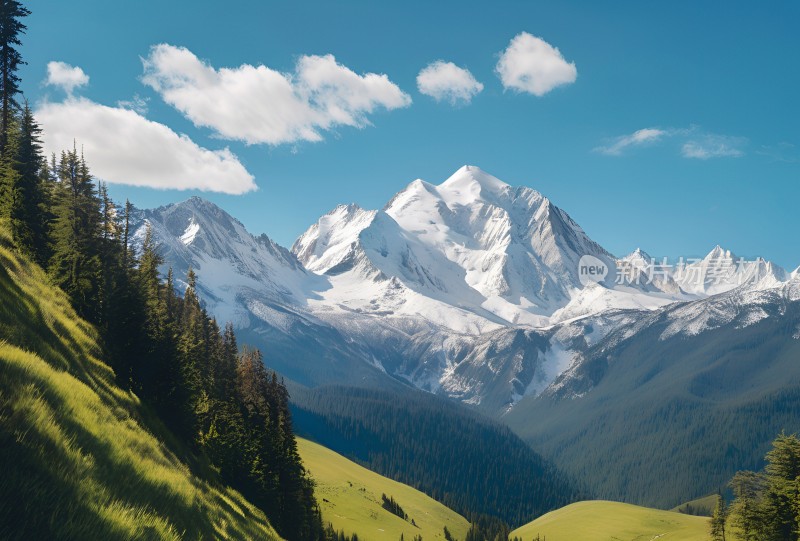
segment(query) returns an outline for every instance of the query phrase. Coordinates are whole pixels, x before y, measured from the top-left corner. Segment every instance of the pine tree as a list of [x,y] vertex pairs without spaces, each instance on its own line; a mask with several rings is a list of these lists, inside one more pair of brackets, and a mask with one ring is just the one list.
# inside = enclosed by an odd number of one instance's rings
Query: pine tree
[[800,440],[794,435],[781,434],[773,442],[773,447],[765,456],[767,463],[765,469],[766,483],[764,494],[764,507],[765,521],[767,525],[767,534],[770,539],[793,541],[798,539],[798,527],[797,506],[800,501],[800,492],[798,488],[798,479],[800,475]]
[[716,503],[710,522],[710,532],[712,541],[726,541],[726,528],[727,510],[724,499],[721,494],[718,494]]
[[53,253],[50,259],[49,271],[55,283],[70,296],[73,305],[80,315],[93,322],[98,322],[97,299],[99,290],[98,285],[100,278],[100,258],[98,238],[99,210],[99,203],[88,167],[83,157],[79,155],[74,147],[72,151],[63,152],[58,167],[58,182],[55,190],[53,210],[55,217],[51,227],[51,238],[53,242]]
[[17,74],[18,67],[25,64],[18,49],[21,44],[20,35],[25,33],[27,27],[21,22],[22,18],[30,15],[30,11],[17,0],[0,0],[0,156],[5,155],[7,141],[12,118],[17,107],[16,96],[20,91],[19,87],[20,79]]
[[41,169],[46,163],[42,154],[41,131],[26,101],[19,119],[14,125],[5,155],[8,161],[3,166],[7,171],[7,190],[10,221],[12,236],[18,248],[30,256],[40,264],[45,264],[48,257],[47,249],[47,236],[46,191],[41,176]]
[[731,524],[739,530],[742,541],[755,541],[761,537],[763,526],[761,507],[761,495],[764,485],[763,475],[749,471],[741,471],[736,473],[730,483],[731,488],[735,497],[730,509]]

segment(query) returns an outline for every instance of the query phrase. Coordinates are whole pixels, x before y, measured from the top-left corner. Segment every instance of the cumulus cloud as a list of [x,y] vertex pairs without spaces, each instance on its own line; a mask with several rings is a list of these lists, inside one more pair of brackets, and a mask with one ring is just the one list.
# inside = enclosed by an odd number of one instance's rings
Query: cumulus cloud
[[619,136],[609,140],[602,145],[595,147],[592,151],[611,156],[620,156],[636,147],[659,144],[669,139],[680,145],[680,155],[686,158],[705,159],[727,157],[740,157],[744,155],[744,148],[748,142],[747,138],[712,133],[704,131],[699,126],[693,125],[687,128],[647,128],[638,130],[630,134]]
[[445,62],[441,60],[437,60],[420,71],[416,79],[419,92],[432,97],[437,101],[447,101],[453,105],[460,103],[466,104],[470,102],[472,98],[483,90],[483,84],[476,80],[470,71],[460,67],[451,62]]
[[59,61],[52,61],[47,64],[47,78],[45,82],[46,85],[61,87],[66,93],[71,94],[77,88],[87,85],[89,81],[89,77],[81,68]]
[[299,57],[293,73],[282,73],[262,65],[255,66],[245,64],[235,68],[216,68],[201,60],[186,48],[162,44],[153,47],[148,57],[143,59],[144,71],[143,82],[155,90],[169,104],[177,109],[196,125],[213,129],[218,137],[253,144],[264,143],[274,145],[304,141],[318,141],[322,139],[321,132],[340,126],[364,127],[370,124],[367,116],[381,108],[388,110],[405,107],[411,103],[411,98],[383,74],[369,73],[361,75],[338,63],[332,55]]
[[44,149],[47,155],[71,148],[74,141],[83,148],[94,176],[108,182],[165,189],[195,189],[233,194],[240,194],[257,189],[253,177],[228,149],[213,151],[199,146],[185,135],[177,134],[167,126],[147,119],[133,109],[105,106],[86,99],[70,97],[61,103],[42,103],[34,114],[44,130]]
[[742,148],[746,143],[745,138],[710,134],[701,134],[700,136],[685,142],[681,148],[681,153],[684,158],[705,159],[724,157],[740,157],[744,155]]
[[526,32],[522,32],[513,38],[506,49],[501,53],[500,58],[496,66],[496,72],[505,88],[521,92],[526,92],[540,97],[559,86],[572,83],[576,80],[577,70],[574,62],[567,62],[558,49],[540,38]]
[[619,156],[627,149],[631,147],[644,145],[656,142],[668,133],[667,131],[655,128],[643,128],[631,134],[617,137],[611,140],[609,144],[599,146],[594,149],[597,152],[608,155]]

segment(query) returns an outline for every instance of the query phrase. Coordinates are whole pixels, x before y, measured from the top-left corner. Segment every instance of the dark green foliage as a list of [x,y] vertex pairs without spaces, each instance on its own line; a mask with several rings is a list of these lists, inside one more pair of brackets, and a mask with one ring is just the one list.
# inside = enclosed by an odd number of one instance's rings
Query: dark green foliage
[[[124,376],[137,393],[154,406],[160,417],[185,443],[205,455],[220,472],[224,481],[243,493],[251,502],[263,509],[278,532],[289,541],[317,539],[324,535],[311,481],[305,472],[296,449],[286,388],[275,373],[266,369],[259,351],[245,348],[240,352],[231,325],[222,332],[203,307],[196,293],[196,277],[190,269],[187,278],[188,286],[183,296],[176,295],[171,271],[165,284],[161,282],[158,269],[162,261],[148,227],[138,259],[130,247],[119,249],[119,259],[129,275],[128,302],[138,307],[127,318],[140,326],[116,331],[136,334],[134,348],[138,355],[132,359],[129,352],[118,351],[120,358],[112,358],[128,375]],[[129,207],[123,214],[123,222],[118,229],[125,239]],[[126,259],[139,264],[125,265]]]
[[[324,541],[360,541],[356,533],[349,536],[342,531],[336,532],[333,527],[331,523],[328,524],[323,531],[323,534],[321,538]],[[403,541],[402,536],[401,534],[401,541]]]
[[486,515],[476,515],[471,520],[471,525],[464,541],[507,541],[511,530],[505,522],[498,518]]
[[67,293],[79,315],[94,323],[99,322],[101,270],[100,225],[100,205],[95,186],[84,157],[74,150],[62,152],[57,171],[58,181],[54,187],[52,211],[55,217],[50,228],[50,234],[53,252],[49,262],[49,271],[54,283]]
[[759,537],[760,532],[764,530],[763,517],[761,512],[762,498],[762,493],[764,489],[765,479],[763,475],[752,471],[741,471],[736,473],[730,483],[731,488],[735,498],[729,510],[730,523],[738,528],[740,532],[740,536],[743,541],[756,541]]
[[444,532],[443,530],[444,537],[446,541],[456,541],[453,537],[451,533],[448,529],[447,526],[444,526]]
[[6,151],[1,158],[0,169],[2,173],[4,212],[8,219],[12,236],[17,247],[40,264],[44,264],[49,256],[48,251],[46,201],[47,189],[42,178],[42,169],[46,163],[42,156],[40,135],[41,131],[27,104],[9,128]]
[[762,473],[746,472],[737,472],[730,484],[736,498],[730,508],[731,522],[739,528],[743,541],[763,540],[768,541],[795,541],[800,539],[799,521],[800,505],[800,440],[794,435],[781,434],[772,443],[772,449],[765,455],[766,465]]
[[29,15],[30,11],[17,0],[1,0],[0,5],[0,156],[4,156],[11,120],[17,107],[16,96],[20,91],[19,87],[20,79],[17,73],[18,68],[25,64],[18,49],[21,44],[20,35],[25,33],[26,27],[20,20]]
[[386,494],[382,494],[382,507],[391,513],[395,515],[404,520],[408,521],[409,518],[407,514],[403,509],[398,502],[396,502],[392,496],[387,497]]
[[415,487],[465,516],[482,513],[498,516],[511,523],[520,525],[550,510],[574,501],[577,493],[563,477],[505,427],[451,402],[424,392],[408,389],[402,393],[342,387],[325,387],[312,390],[294,390],[294,415],[299,430],[324,445],[382,474]]
[[721,494],[717,496],[717,502],[711,517],[710,524],[710,533],[712,541],[725,541],[726,537],[726,523],[728,512],[724,499]]

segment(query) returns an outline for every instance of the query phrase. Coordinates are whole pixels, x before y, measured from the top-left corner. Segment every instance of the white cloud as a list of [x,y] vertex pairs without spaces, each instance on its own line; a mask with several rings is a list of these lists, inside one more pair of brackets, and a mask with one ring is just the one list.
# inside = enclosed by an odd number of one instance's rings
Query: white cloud
[[240,194],[257,189],[253,177],[228,149],[213,151],[199,146],[188,137],[176,133],[164,125],[147,119],[134,110],[104,106],[83,98],[70,97],[60,103],[42,103],[34,114],[44,129],[44,149],[48,155],[72,148],[74,142],[82,147],[94,176],[107,182],[166,189],[195,189],[233,194]]
[[52,61],[47,64],[47,78],[44,84],[61,87],[67,94],[72,94],[75,88],[87,85],[89,81],[89,76],[79,67],[72,66],[66,63],[58,61]]
[[565,60],[559,50],[540,38],[523,31],[513,38],[501,55],[496,67],[496,71],[506,89],[530,93],[540,97],[559,86],[572,83],[576,80],[577,70],[574,62],[570,63]]
[[149,98],[143,98],[138,94],[134,94],[131,100],[121,100],[117,101],[117,106],[120,108],[133,110],[141,115],[146,115],[148,111],[148,106]]
[[682,156],[686,158],[705,159],[724,157],[740,157],[744,155],[742,148],[746,143],[746,139],[739,137],[726,136],[713,134],[705,134],[684,143],[681,149]]
[[603,154],[610,155],[619,156],[627,149],[634,146],[640,146],[656,142],[668,133],[667,131],[655,128],[645,128],[628,135],[620,136],[613,139],[609,144],[597,147],[593,150]]
[[380,108],[390,110],[408,106],[412,99],[385,75],[372,73],[361,75],[338,63],[332,55],[299,57],[293,73],[282,73],[262,65],[256,66],[245,64],[235,68],[215,68],[202,61],[186,48],[161,44],[153,47],[148,58],[143,59],[145,72],[142,81],[157,91],[166,102],[180,111],[196,125],[213,129],[219,137],[253,144],[264,143],[274,145],[304,141],[318,141],[323,138],[320,132],[340,126],[364,127],[369,125],[368,115]]
[[612,156],[619,156],[634,147],[660,143],[668,139],[675,141],[680,145],[680,153],[684,158],[704,159],[726,157],[740,157],[744,155],[743,147],[748,143],[747,138],[716,134],[704,131],[699,126],[693,125],[687,128],[669,128],[665,129],[651,128],[641,129],[631,134],[617,137],[609,140],[603,145],[594,148],[593,151]]
[[437,60],[420,71],[417,77],[417,85],[420,93],[433,97],[437,101],[448,101],[453,105],[460,103],[469,103],[474,96],[483,90],[483,84],[476,80],[472,73],[466,69],[457,66],[453,63]]

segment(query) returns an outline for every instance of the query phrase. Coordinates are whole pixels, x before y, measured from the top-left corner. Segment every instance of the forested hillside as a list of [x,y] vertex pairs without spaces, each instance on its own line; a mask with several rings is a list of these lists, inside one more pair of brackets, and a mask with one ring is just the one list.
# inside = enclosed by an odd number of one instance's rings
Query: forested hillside
[[326,446],[384,475],[415,487],[469,518],[484,514],[496,516],[514,525],[519,525],[545,512],[575,500],[577,492],[567,479],[504,427],[460,406],[424,392],[409,389],[403,393],[342,387],[324,387],[311,391],[295,390],[293,394],[293,413],[299,433],[307,435]]
[[0,479],[0,538],[9,540],[54,539],[149,539],[279,538],[262,511],[223,484],[219,476],[204,461],[187,461],[186,451],[135,394],[118,387],[112,370],[101,360],[102,352],[95,329],[76,315],[64,293],[48,284],[47,276],[37,265],[16,254],[4,229],[0,228],[0,452],[5,469]]
[[551,458],[563,470],[586,482],[595,496],[668,509],[684,501],[718,491],[738,469],[759,470],[772,438],[784,429],[788,434],[800,431],[800,342],[796,337],[800,316],[800,302],[785,302],[782,316],[766,318],[745,328],[722,327],[693,336],[677,336],[659,339],[669,322],[658,320],[651,328],[636,334],[605,352],[601,346],[589,352],[582,369],[588,392],[577,398],[545,396],[522,400],[504,419],[525,440]]

